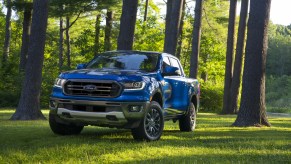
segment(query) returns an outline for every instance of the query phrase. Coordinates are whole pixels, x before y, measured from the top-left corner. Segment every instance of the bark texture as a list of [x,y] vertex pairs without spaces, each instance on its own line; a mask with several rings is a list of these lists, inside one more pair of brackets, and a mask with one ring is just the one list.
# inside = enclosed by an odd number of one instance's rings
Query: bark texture
[[146,0],[145,5],[144,19],[144,22],[147,21],[147,16],[149,3],[149,0]]
[[230,107],[231,91],[230,93],[231,87],[232,78],[233,72],[233,62],[234,46],[235,30],[236,12],[237,0],[230,0],[229,17],[228,31],[227,46],[226,59],[225,74],[224,89],[223,106],[222,113],[225,114],[231,114]]
[[[169,6],[169,9],[167,8],[167,12],[171,12],[166,14],[166,26],[164,45],[164,52],[174,55],[176,55],[176,51],[178,39],[178,32],[180,27],[180,23],[182,12],[182,8],[184,0],[172,0],[167,2],[167,7]],[[168,3],[172,3],[173,4],[168,4]],[[167,22],[168,21],[170,22]]]
[[66,28],[70,26],[70,19],[67,15],[66,20],[66,27],[65,31],[66,35],[66,40],[65,44],[66,42],[66,46],[67,52],[66,50],[67,63],[67,67],[70,68],[71,66],[71,47],[70,40],[70,36],[69,29],[71,28]]
[[111,11],[107,11],[106,18],[105,34],[104,43],[104,51],[110,51],[111,49],[111,34],[112,28],[113,16],[113,12]]
[[192,52],[190,60],[190,75],[188,75],[192,78],[197,78],[198,74],[198,70],[199,56],[200,48],[201,30],[201,20],[202,14],[203,0],[196,0],[195,11],[195,18],[193,26],[192,43]]
[[59,39],[59,69],[60,73],[62,71],[63,63],[63,51],[64,37],[63,32],[64,34],[63,23],[63,19],[64,18],[60,17],[59,24],[59,36],[60,34]]
[[120,21],[120,30],[118,38],[118,42],[117,49],[120,50],[132,50],[133,44],[135,27],[137,11],[138,4],[138,0],[123,0],[122,13]]
[[173,0],[167,0],[167,4],[166,9],[167,9],[166,13],[165,28],[165,37],[170,35],[170,29],[169,31],[170,27],[171,17],[172,6]]
[[185,11],[186,1],[184,0],[182,10],[182,15],[180,21],[180,26],[178,35],[178,39],[176,57],[180,59],[182,50],[182,46],[183,34],[183,29],[184,23]]
[[29,46],[28,56],[27,63],[25,70],[25,77],[22,88],[21,95],[18,106],[15,112],[11,118],[13,120],[28,120],[45,119],[45,118],[40,110],[40,93],[42,77],[42,71],[44,56],[45,41],[47,24],[48,14],[48,10],[49,0],[34,0],[33,5],[33,11],[31,31]]
[[233,77],[231,87],[231,93],[230,106],[230,110],[228,110],[232,113],[237,113],[238,111],[238,99],[240,87],[241,78],[242,66],[243,57],[245,42],[246,25],[248,13],[248,8],[249,0],[242,0],[241,3],[240,19],[239,23],[238,32],[237,42],[235,60],[234,66]]
[[99,39],[100,35],[100,31],[101,15],[99,14],[98,13],[96,17],[95,30],[95,36],[94,51],[94,55],[97,55],[99,53],[100,49],[100,44]]
[[7,9],[6,20],[5,33],[5,37],[3,50],[2,63],[2,67],[4,67],[5,66],[9,55],[10,49],[11,32],[11,16],[12,12],[11,5],[11,0],[7,0],[6,3],[7,3],[6,5]]
[[266,60],[268,40],[267,37],[268,28],[270,12],[271,0],[251,0],[250,3],[250,11],[248,25],[248,30],[246,48],[245,60],[243,76],[242,91],[242,97],[240,107],[236,121],[232,124],[235,126],[258,126],[262,125],[271,126],[268,120],[266,115],[265,96],[265,80]]
[[20,57],[20,64],[19,68],[21,72],[25,70],[25,64],[26,66],[28,52],[29,40],[31,24],[32,8],[33,7],[29,7],[24,9],[23,27],[22,37],[22,41]]

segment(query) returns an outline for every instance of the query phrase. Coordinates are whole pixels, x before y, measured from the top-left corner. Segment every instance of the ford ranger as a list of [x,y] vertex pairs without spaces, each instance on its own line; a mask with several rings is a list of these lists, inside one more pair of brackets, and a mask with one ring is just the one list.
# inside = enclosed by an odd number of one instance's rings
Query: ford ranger
[[52,131],[57,134],[62,135],[80,134],[84,126],[90,125],[131,129],[132,134],[134,139],[151,141],[157,140],[161,137],[164,126],[164,121],[170,120],[179,121],[179,127],[181,131],[194,131],[196,124],[196,117],[199,105],[199,84],[197,80],[186,77],[180,62],[176,57],[166,53],[135,51],[110,51],[98,55],[88,63],[78,65],[76,70],[61,73],[55,81],[49,103],[50,104],[49,123]]

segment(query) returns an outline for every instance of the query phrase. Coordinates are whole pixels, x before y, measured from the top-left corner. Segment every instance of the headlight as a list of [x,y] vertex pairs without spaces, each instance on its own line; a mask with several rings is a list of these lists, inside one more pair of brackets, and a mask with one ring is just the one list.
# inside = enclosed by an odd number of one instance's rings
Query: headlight
[[123,83],[125,91],[126,90],[141,90],[145,87],[145,83],[143,82],[130,82],[126,83]]
[[57,78],[55,81],[54,85],[55,87],[59,87],[62,88],[63,84],[67,81],[64,79]]

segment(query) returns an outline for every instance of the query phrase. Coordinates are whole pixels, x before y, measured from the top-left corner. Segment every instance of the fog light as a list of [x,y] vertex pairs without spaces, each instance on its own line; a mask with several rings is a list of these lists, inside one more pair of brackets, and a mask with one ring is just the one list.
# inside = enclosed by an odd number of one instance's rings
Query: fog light
[[143,106],[130,106],[129,109],[130,112],[141,112],[143,110]]
[[49,104],[51,108],[56,109],[57,107],[57,105],[56,101],[52,100],[51,101],[50,99]]

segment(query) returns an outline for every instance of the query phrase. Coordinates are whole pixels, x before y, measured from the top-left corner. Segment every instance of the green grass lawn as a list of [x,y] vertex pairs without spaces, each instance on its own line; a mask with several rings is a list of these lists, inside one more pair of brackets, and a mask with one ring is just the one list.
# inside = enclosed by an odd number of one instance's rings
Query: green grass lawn
[[[134,141],[129,130],[115,129],[95,127],[86,127],[80,135],[74,136],[58,136],[52,133],[50,129],[47,121],[8,121],[13,112],[12,110],[7,110],[1,109],[0,114],[0,163],[202,163],[291,163],[291,117],[272,117],[268,120],[274,125],[270,128],[266,127],[260,128],[245,128],[229,127],[235,121],[235,116],[230,116],[202,113],[198,115],[198,125],[195,132],[180,132],[177,123],[167,122],[161,140],[154,142],[140,142]],[[48,111],[44,109],[43,113],[48,117]]]

